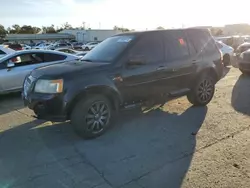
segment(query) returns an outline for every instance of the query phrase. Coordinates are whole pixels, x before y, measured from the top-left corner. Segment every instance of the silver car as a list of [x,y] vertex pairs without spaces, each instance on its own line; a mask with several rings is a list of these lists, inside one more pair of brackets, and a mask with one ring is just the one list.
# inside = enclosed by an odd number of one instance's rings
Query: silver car
[[56,63],[62,63],[62,62],[74,60],[79,59],[77,56],[57,51],[43,50],[25,50],[23,51],[17,51],[14,53],[5,56],[0,59],[0,94],[13,92],[20,91],[22,88],[23,82],[27,74],[28,74],[35,68]]

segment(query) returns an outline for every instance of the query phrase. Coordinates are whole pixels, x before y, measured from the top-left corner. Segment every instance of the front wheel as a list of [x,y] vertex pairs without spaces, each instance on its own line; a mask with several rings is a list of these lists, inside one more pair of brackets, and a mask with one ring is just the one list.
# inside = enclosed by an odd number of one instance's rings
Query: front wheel
[[196,106],[204,106],[208,104],[212,99],[214,94],[215,88],[215,84],[214,79],[207,75],[205,76],[201,76],[194,86],[190,92],[187,96],[189,102]]
[[110,126],[112,111],[111,105],[108,99],[107,99],[103,96],[99,95],[95,95],[88,98],[81,100],[75,107],[71,115],[71,122],[77,134],[78,134],[84,138],[88,139],[97,137],[103,134],[108,128]]

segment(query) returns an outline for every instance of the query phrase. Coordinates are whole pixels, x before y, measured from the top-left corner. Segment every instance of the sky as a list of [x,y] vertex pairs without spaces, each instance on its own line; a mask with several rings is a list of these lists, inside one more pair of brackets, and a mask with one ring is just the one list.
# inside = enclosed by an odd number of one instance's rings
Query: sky
[[0,0],[1,7],[0,16],[0,23],[6,27],[12,26],[13,24],[38,26],[37,27],[54,25],[59,26],[66,22],[70,23],[72,26],[77,27],[81,26],[84,21],[86,26],[86,27],[94,29],[111,29],[116,25],[120,27],[124,27],[137,30],[154,29],[160,26],[167,28],[173,28],[199,26],[222,26],[226,24],[243,23],[250,23],[250,16],[247,15],[250,5],[250,0],[238,0],[233,3],[227,0],[153,0]]

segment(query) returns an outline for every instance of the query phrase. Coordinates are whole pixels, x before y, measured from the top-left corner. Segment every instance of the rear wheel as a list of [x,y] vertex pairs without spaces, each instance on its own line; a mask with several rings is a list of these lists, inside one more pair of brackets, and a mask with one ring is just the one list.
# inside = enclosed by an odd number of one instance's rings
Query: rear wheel
[[81,100],[75,107],[71,115],[71,122],[77,134],[78,134],[84,138],[93,138],[97,137],[101,135],[107,130],[110,125],[112,110],[111,105],[108,99],[101,95],[95,95],[85,99]]
[[205,75],[200,77],[190,92],[187,96],[188,99],[191,104],[198,106],[204,106],[208,104],[212,99],[214,94],[215,88],[215,84],[214,80],[211,76],[207,75]]

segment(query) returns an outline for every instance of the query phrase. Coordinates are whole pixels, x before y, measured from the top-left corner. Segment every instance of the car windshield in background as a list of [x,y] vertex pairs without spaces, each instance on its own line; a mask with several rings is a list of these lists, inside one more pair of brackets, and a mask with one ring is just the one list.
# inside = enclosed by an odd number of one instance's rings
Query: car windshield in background
[[124,35],[120,36],[117,36],[111,37],[105,40],[96,46],[96,47],[86,54],[82,60],[84,61],[99,62],[112,62],[128,45],[135,37],[134,35]]

